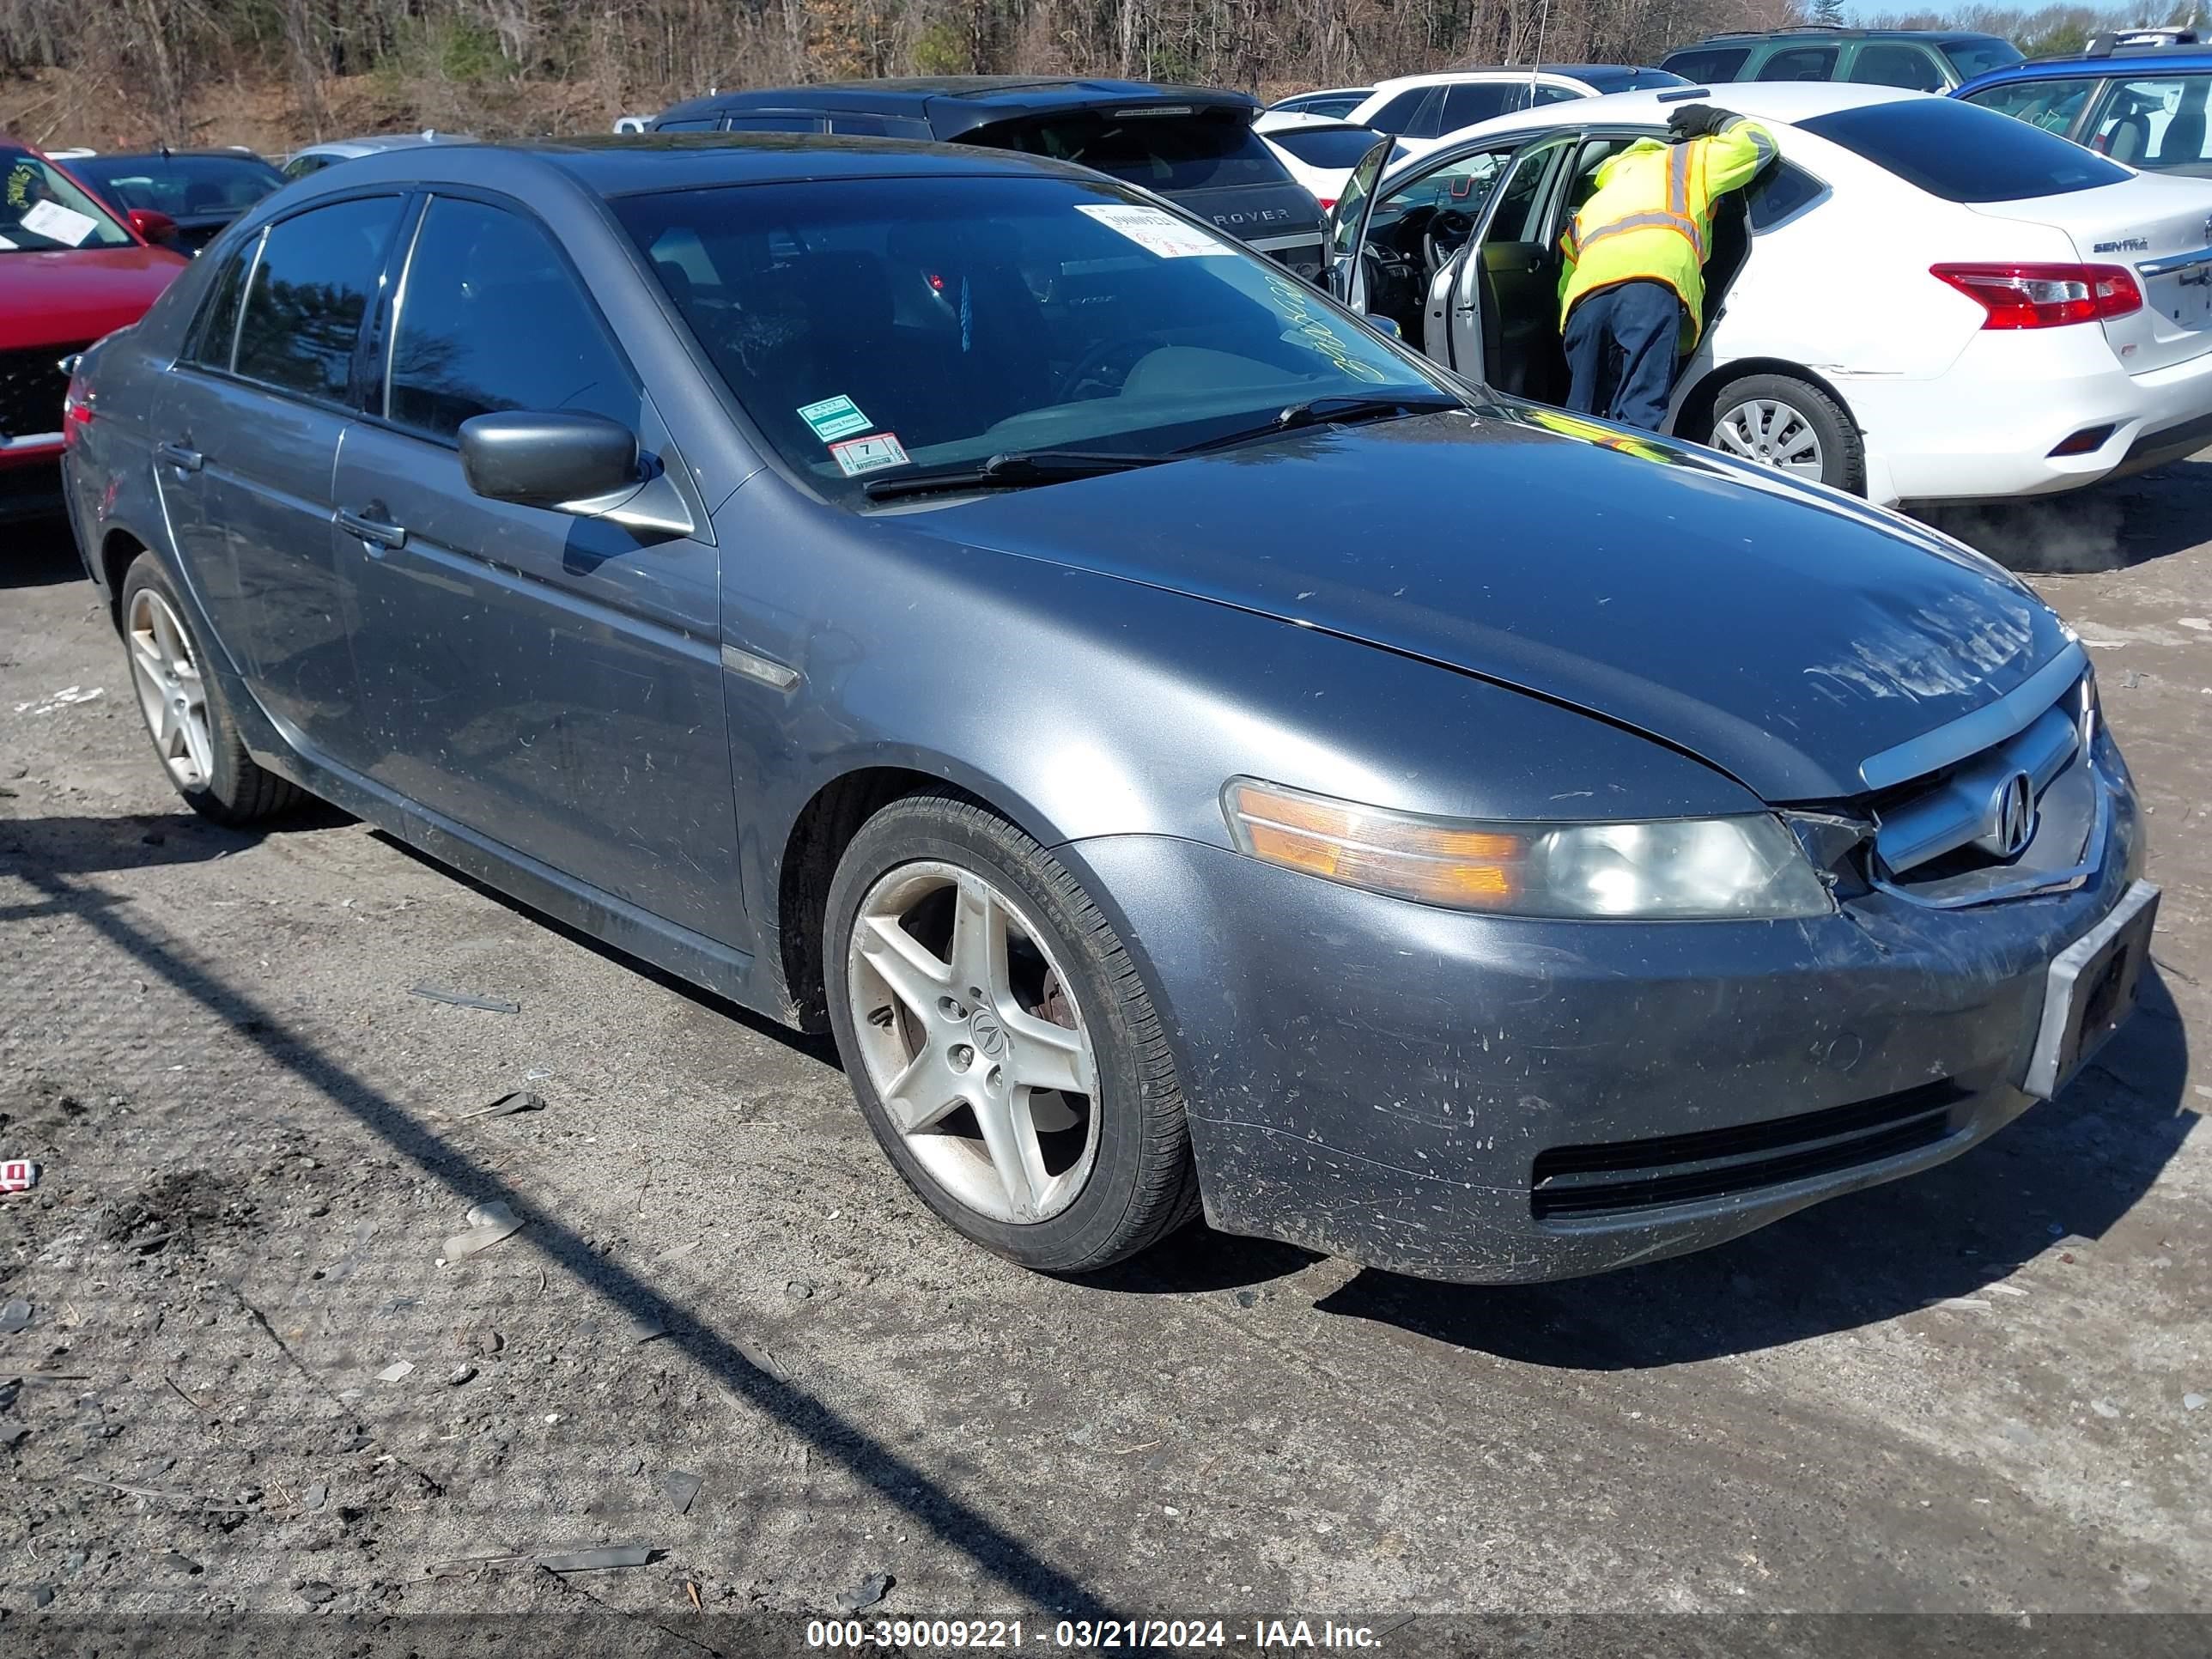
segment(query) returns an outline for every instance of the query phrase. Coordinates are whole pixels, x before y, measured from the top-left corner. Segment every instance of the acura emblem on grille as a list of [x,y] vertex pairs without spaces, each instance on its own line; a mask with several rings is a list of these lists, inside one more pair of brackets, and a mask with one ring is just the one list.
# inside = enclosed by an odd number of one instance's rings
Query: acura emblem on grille
[[1983,832],[1974,844],[1999,857],[2009,858],[2022,851],[2033,836],[2036,815],[2033,783],[2025,772],[2014,772],[2001,781],[1992,793]]

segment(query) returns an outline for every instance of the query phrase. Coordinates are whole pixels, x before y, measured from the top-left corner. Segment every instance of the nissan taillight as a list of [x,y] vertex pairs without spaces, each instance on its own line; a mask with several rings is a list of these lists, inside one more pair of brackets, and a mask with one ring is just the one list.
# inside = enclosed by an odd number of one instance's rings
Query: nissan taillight
[[1983,328],[2000,330],[2034,329],[2099,320],[2129,314],[2142,307],[2142,295],[2134,274],[2120,266],[2051,263],[2048,264],[1945,264],[1930,267],[1931,275],[1984,306],[1987,313]]
[[78,441],[83,428],[90,424],[94,417],[92,393],[72,361],[62,410],[62,429],[64,447],[72,447]]

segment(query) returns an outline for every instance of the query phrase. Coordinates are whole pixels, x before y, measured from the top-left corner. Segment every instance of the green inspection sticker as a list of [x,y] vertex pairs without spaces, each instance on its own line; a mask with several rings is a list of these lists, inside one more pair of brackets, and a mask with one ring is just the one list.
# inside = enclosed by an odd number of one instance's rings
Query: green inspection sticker
[[855,433],[865,432],[873,424],[848,398],[842,395],[801,407],[796,411],[824,444]]

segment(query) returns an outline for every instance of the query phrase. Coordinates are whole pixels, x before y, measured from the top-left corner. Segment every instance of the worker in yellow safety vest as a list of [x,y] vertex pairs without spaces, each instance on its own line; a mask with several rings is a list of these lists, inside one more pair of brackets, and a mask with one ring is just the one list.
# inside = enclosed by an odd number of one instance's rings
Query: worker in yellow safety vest
[[1560,289],[1563,343],[1571,374],[1570,409],[1655,431],[1662,428],[1681,357],[1694,346],[1702,325],[1705,264],[1710,252],[1714,204],[1723,195],[1747,185],[1778,154],[1771,135],[1746,118],[1701,103],[1675,110],[1668,123],[1668,143],[1644,138],[1603,161],[1595,172],[1595,191],[1581,206],[1560,239],[1565,262]]

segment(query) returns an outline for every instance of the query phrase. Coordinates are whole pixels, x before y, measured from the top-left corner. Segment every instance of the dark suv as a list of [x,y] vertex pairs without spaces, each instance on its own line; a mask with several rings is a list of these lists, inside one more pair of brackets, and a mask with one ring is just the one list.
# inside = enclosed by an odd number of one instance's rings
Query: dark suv
[[1250,125],[1260,107],[1254,99],[1231,91],[1107,80],[951,76],[854,82],[712,94],[675,105],[653,120],[652,132],[778,131],[915,138],[1004,149],[1078,163],[1164,196],[1310,279],[1319,275],[1322,246],[1322,217],[1316,198],[1296,182]]
[[1667,55],[1659,66],[1699,85],[1734,82],[1833,81],[1890,86],[1938,94],[1990,70],[2022,61],[2023,54],[2008,41],[1992,35],[1960,31],[1866,29],[1807,26],[1770,32],[1732,32],[1716,34]]

